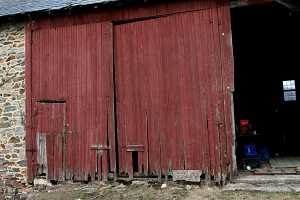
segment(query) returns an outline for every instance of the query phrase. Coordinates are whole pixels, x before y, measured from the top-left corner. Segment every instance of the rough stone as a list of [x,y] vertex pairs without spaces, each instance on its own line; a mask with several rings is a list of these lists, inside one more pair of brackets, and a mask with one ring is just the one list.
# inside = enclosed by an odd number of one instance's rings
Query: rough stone
[[5,42],[2,44],[7,45],[12,44],[12,42]]
[[6,155],[5,157],[6,159],[10,159],[12,157],[10,155]]
[[198,170],[173,170],[173,180],[176,181],[181,181],[196,182],[200,182],[201,180],[202,171]]
[[3,113],[2,116],[12,117],[12,113]]
[[8,40],[15,40],[15,36],[14,38],[11,34],[7,39]]
[[132,185],[146,185],[149,184],[145,181],[132,181]]
[[44,186],[50,186],[51,188],[52,184],[45,179],[36,179],[38,178],[34,179],[34,185],[37,186],[41,185]]
[[4,121],[8,121],[10,119],[7,117],[2,117],[1,120]]
[[5,107],[4,113],[5,112],[9,112],[16,111],[17,107],[15,106],[9,106]]
[[17,137],[14,137],[10,138],[8,142],[11,143],[16,144],[14,143],[19,143],[20,141],[21,140]]
[[0,128],[7,128],[11,127],[11,126],[10,122],[0,122]]
[[15,130],[16,135],[24,135],[24,127],[17,127]]
[[190,185],[186,185],[186,190],[188,191],[192,189],[192,186]]
[[15,172],[20,172],[20,169],[18,168],[12,168],[12,171]]
[[10,56],[6,59],[6,62],[8,62],[12,60],[16,59],[16,56],[12,56],[14,55]]
[[0,182],[4,181],[13,185],[27,182],[26,181],[26,175],[25,144],[24,140],[25,138],[24,120],[21,120],[20,113],[24,113],[25,109],[25,86],[24,82],[25,72],[25,52],[24,23],[1,23],[0,26]]
[[20,160],[22,161],[18,161],[17,164],[21,167],[26,167],[26,160]]
[[1,158],[0,159],[0,168],[1,166],[2,165],[6,162],[5,159]]
[[165,183],[161,185],[161,189],[163,189],[167,188],[167,184]]

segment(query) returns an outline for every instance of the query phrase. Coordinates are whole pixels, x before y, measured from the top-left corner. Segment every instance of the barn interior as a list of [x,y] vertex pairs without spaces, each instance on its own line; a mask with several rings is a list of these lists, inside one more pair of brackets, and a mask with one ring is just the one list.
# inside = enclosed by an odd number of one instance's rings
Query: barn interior
[[300,167],[300,91],[296,90],[300,87],[300,75],[299,71],[300,61],[299,57],[300,47],[300,31],[299,26],[300,16],[298,7],[283,2],[274,1],[264,4],[239,7],[232,8],[232,26],[235,66],[235,91],[234,95],[236,131],[236,151],[238,168],[242,171],[259,174],[292,174],[299,173]]

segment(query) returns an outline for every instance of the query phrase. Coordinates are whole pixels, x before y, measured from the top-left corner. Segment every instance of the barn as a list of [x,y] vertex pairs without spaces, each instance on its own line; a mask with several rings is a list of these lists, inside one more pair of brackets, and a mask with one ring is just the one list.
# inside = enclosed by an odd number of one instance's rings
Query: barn
[[[53,181],[89,181],[128,178],[153,177],[177,180],[198,181],[209,181],[223,184],[236,174],[240,164],[252,166],[254,161],[247,163],[245,156],[242,152],[244,147],[256,145],[257,150],[264,149],[263,156],[270,152],[269,146],[282,142],[292,148],[282,150],[287,154],[281,154],[287,160],[294,156],[293,162],[298,162],[296,145],[292,140],[298,137],[287,132],[295,132],[297,115],[296,86],[297,80],[294,68],[286,68],[284,74],[271,56],[279,55],[293,63],[292,50],[275,54],[282,48],[291,49],[292,45],[287,45],[283,39],[273,45],[276,39],[290,37],[294,44],[300,41],[296,35],[297,4],[292,1],[252,0],[246,1],[208,0],[136,1],[97,0],[57,3],[50,6],[32,1],[24,7],[10,13],[4,6],[1,18],[7,21],[25,19],[25,92],[26,98],[25,113],[27,181],[31,183],[37,177],[44,176]],[[290,120],[286,120],[285,140],[281,140],[282,134],[278,132],[276,141],[270,136],[277,128],[272,125],[272,99],[279,105],[282,101],[285,106],[280,116],[289,115]],[[276,74],[271,82],[265,83],[267,74]],[[270,86],[268,92],[261,86]],[[259,140],[261,134],[268,139]],[[279,92],[272,96],[270,91]],[[281,84],[285,85],[282,92]],[[279,21],[281,28],[277,27]],[[263,27],[267,24],[269,29]]]

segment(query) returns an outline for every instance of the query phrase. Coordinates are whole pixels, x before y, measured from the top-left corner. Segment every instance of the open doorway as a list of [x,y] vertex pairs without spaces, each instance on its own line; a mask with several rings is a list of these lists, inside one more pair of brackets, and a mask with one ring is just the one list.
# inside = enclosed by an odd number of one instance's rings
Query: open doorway
[[235,84],[236,88],[235,97],[235,110],[237,147],[236,152],[239,169],[258,174],[278,173],[281,174],[292,174],[297,173],[300,169],[300,75],[299,71],[300,61],[300,29],[298,28],[300,19],[299,14],[276,2],[261,5],[232,8],[232,23],[233,39],[235,62]]

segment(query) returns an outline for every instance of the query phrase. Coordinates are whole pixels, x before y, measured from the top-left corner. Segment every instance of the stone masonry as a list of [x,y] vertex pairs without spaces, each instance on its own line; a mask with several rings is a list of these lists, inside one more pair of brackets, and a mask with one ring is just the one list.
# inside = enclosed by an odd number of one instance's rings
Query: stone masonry
[[11,23],[1,24],[0,22],[0,183],[12,184],[25,183],[26,181],[26,170],[25,147],[25,132],[24,128],[25,122],[24,114],[25,110],[25,50],[24,42],[25,44],[24,31],[24,24],[20,23]]

